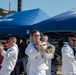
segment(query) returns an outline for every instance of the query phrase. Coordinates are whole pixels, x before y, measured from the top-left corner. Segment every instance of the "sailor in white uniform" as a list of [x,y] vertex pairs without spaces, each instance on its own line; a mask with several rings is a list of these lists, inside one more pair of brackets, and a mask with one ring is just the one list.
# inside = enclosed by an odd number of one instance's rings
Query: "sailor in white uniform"
[[18,55],[18,47],[16,43],[17,39],[14,37],[10,37],[9,41],[8,39],[9,43],[8,42],[9,46],[9,47],[7,51],[3,50],[3,47],[0,48],[0,51],[2,55],[4,58],[1,66],[2,66],[1,70],[0,71],[0,75],[10,75],[12,71],[13,71],[16,64],[17,59]]
[[75,48],[76,40],[76,35],[70,35],[68,43],[67,42],[64,46],[63,44],[62,51],[62,74],[65,75],[76,75],[76,52],[74,46]]
[[48,64],[48,60],[46,59],[51,59],[52,57],[51,58],[52,54],[51,52],[50,54],[45,52],[45,50],[47,46],[46,42],[44,47],[43,41],[42,43],[40,40],[41,36],[40,37],[40,32],[36,30],[32,32],[32,36],[33,42],[30,42],[27,47],[25,51],[25,53],[29,56],[30,60],[29,73],[28,75],[46,75],[46,70],[48,70],[49,69]]

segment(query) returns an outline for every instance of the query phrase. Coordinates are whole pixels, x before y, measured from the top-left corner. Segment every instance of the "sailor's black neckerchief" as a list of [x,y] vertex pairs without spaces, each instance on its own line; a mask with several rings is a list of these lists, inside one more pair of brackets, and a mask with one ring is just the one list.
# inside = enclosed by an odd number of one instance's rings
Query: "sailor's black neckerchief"
[[38,53],[38,48],[36,46],[34,42],[32,42],[32,44]]
[[[38,53],[38,48],[36,46],[34,42],[32,42],[32,44]],[[42,57],[43,59],[43,54]],[[40,42],[41,42],[41,41],[40,40]],[[37,57],[36,58],[37,60]]]

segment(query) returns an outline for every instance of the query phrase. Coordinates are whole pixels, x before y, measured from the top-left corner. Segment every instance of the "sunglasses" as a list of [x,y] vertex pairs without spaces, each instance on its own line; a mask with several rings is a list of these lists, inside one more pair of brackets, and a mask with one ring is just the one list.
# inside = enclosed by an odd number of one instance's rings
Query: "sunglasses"
[[74,39],[71,40],[74,42],[76,41],[75,39]]

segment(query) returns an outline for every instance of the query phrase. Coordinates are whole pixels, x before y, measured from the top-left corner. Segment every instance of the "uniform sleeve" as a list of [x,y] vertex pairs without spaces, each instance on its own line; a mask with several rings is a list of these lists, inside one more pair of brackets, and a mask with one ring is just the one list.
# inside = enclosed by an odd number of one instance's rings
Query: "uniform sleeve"
[[6,51],[4,50],[1,52],[2,56],[7,59],[11,57],[16,53],[17,53],[17,49],[14,47],[15,48],[10,48],[10,49]]
[[46,53],[45,51],[45,57],[48,59],[53,59],[54,57],[54,53]]
[[31,58],[36,58],[38,55],[39,53],[35,50],[37,49],[32,48],[34,47],[28,46],[25,50],[25,54],[26,54]]
[[74,55],[73,55],[68,47],[63,47],[61,51],[62,51],[62,57],[66,60],[70,62],[76,61],[75,60],[75,59]]

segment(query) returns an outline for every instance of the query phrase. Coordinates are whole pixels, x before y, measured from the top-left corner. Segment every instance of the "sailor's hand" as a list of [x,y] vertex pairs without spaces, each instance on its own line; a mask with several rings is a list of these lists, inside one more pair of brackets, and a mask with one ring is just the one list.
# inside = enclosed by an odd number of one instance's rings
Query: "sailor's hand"
[[0,46],[0,53],[3,49],[3,46]]

